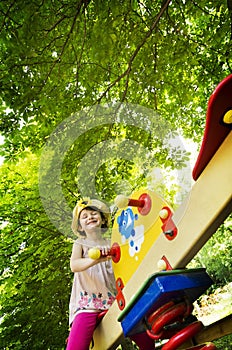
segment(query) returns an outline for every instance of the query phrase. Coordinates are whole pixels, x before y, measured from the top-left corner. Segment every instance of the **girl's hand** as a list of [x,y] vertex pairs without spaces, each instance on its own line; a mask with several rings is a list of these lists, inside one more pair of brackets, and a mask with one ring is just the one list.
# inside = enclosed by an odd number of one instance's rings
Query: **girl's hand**
[[97,247],[96,247],[89,249],[88,254],[91,259],[104,261],[110,259],[111,259],[110,248],[111,247],[105,246]]
[[105,257],[110,256],[110,247],[106,246],[102,246],[104,247],[99,247],[99,249],[101,253],[101,257]]

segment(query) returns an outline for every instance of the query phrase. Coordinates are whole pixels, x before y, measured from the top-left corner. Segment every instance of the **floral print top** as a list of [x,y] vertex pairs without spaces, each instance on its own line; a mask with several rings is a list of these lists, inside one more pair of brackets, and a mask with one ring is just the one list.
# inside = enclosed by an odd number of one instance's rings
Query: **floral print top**
[[[69,324],[71,325],[76,314],[79,310],[94,311],[98,311],[105,310],[109,309],[115,299],[116,293],[115,280],[113,272],[111,260],[99,263],[83,271],[74,273],[74,278],[71,295],[69,309]],[[88,251],[90,248],[85,245],[85,241],[83,238],[82,248],[83,246],[83,257],[88,257]],[[74,242],[75,245],[80,243]]]

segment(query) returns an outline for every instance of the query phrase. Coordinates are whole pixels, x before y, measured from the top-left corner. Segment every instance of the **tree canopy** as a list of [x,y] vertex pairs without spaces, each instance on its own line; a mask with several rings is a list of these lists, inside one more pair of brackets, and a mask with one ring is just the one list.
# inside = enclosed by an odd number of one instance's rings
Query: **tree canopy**
[[[82,194],[90,195],[94,194],[111,204],[116,194],[151,185],[156,186],[175,207],[175,198],[183,181],[181,175],[171,188],[167,189],[168,177],[162,183],[154,184],[154,168],[159,168],[165,177],[177,168],[184,174],[185,169],[189,170],[189,153],[178,143],[170,144],[170,140],[180,140],[182,135],[200,145],[205,125],[205,114],[209,97],[219,82],[232,72],[232,1],[138,0],[77,0],[46,1],[6,0],[0,3],[0,72],[1,76],[0,131],[3,138],[0,155],[4,157],[4,163],[1,167],[1,198],[0,209],[1,231],[1,287],[2,321],[1,349],[63,349],[68,332],[68,302],[72,279],[69,269],[69,259],[73,236],[70,229],[71,209]],[[230,245],[221,243],[221,249],[231,249]],[[230,275],[226,274],[226,282]]]
[[21,1],[1,2],[1,92],[2,106],[1,131],[6,137],[6,147],[11,157],[16,156],[28,147],[41,148],[47,136],[62,120],[84,107],[116,100],[142,105],[156,110],[177,127],[183,128],[185,134],[199,140],[204,127],[206,103],[215,86],[220,80],[231,72],[231,1],[202,1],[198,3],[194,1],[111,1]]

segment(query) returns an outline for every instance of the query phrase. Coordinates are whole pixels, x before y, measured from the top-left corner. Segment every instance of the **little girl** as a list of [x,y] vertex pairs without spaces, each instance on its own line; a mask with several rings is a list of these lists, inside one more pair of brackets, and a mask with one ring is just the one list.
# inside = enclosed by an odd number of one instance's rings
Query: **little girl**
[[[108,207],[101,201],[94,199],[89,199],[78,202],[73,211],[72,229],[74,233],[83,236],[74,242],[70,263],[71,270],[74,272],[74,278],[70,301],[70,307],[69,322],[71,327],[66,350],[88,350],[100,315],[104,310],[107,311],[115,300],[116,293],[115,282],[111,261],[111,257],[107,255],[110,249],[110,240],[103,237],[102,234],[109,228],[110,222],[110,213]],[[149,338],[146,332],[132,337],[141,350],[151,350],[155,349],[153,340]],[[92,259],[88,257],[88,250],[93,247],[98,247],[102,252],[103,256],[98,259]]]

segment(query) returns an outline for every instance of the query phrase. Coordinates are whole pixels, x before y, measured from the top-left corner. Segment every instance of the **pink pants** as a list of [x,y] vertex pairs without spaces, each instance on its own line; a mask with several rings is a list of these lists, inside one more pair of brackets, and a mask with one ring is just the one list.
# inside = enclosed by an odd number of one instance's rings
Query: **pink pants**
[[[77,315],[74,320],[71,328],[69,336],[66,350],[89,350],[94,331],[97,321],[98,313],[94,312],[95,313],[84,312]],[[154,342],[145,332],[130,337],[138,346],[140,350],[154,350],[155,348]]]
[[89,350],[89,348],[93,335],[97,320],[98,314],[97,312],[89,313],[91,312],[84,312],[76,315],[73,322],[70,332],[69,336],[66,350]]

